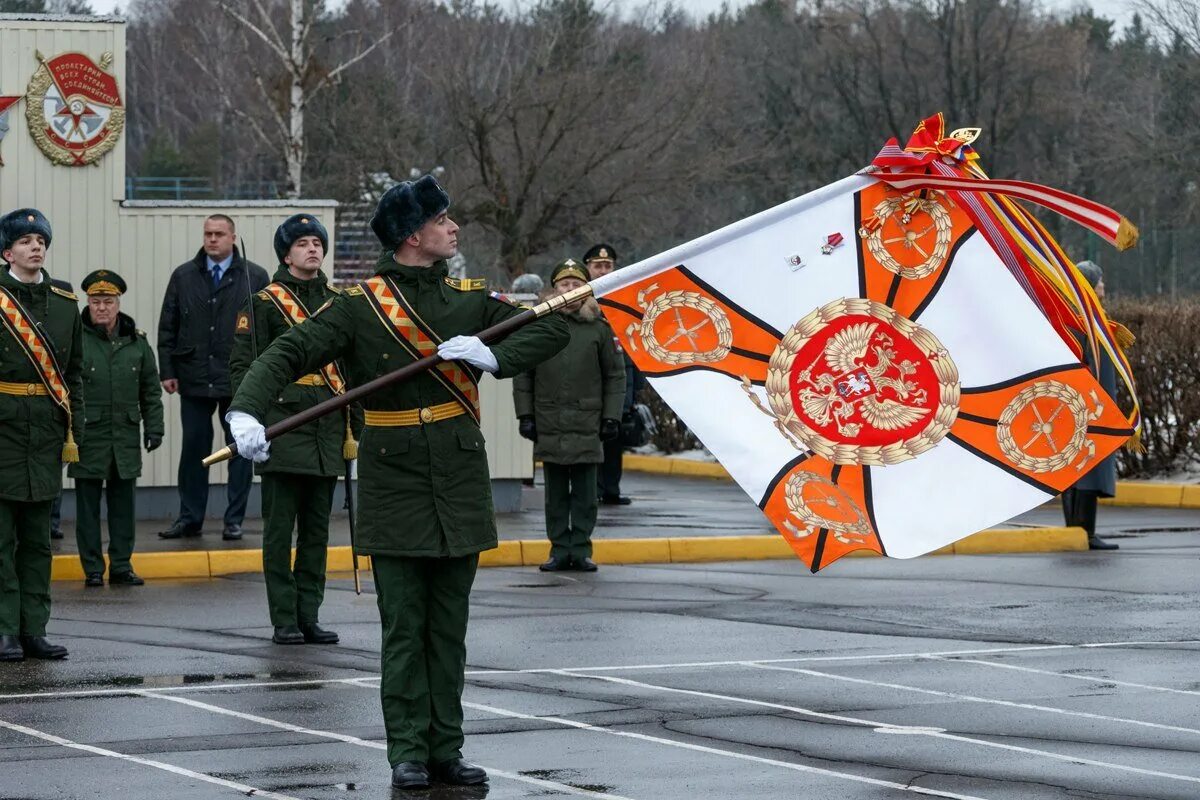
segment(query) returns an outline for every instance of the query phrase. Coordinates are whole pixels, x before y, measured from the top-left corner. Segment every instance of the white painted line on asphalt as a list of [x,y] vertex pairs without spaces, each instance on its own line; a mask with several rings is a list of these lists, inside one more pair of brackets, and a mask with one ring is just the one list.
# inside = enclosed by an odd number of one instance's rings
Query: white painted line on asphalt
[[[761,670],[795,673],[838,681],[918,693],[950,699],[1058,714],[1134,726],[1138,726],[1189,734],[1200,735],[1200,729],[1158,723],[1027,703],[990,698],[887,682],[851,677],[801,668],[749,663],[746,665]],[[953,659],[946,659],[947,662],[953,663]]]
[[131,696],[141,691],[166,692],[178,693],[183,692],[231,690],[251,688],[273,688],[293,686],[298,687],[345,683],[352,683],[362,678],[326,678],[321,679],[196,684],[156,687],[133,687],[105,689],[74,690],[5,694],[0,694],[0,701],[27,699],[48,699],[116,696]]
[[1200,777],[1163,772],[1037,749],[1005,744],[982,739],[936,731],[935,729],[912,726],[898,726],[891,723],[868,720],[753,699],[664,686],[605,675],[588,675],[575,672],[560,672],[563,676],[585,678],[652,690],[689,695],[787,711],[805,716],[829,719],[880,728],[895,729],[886,732],[897,732],[918,733],[932,737],[1042,757],[1065,762],[1099,767],[1126,772],[1200,784]]
[[[157,690],[134,690],[133,694],[144,697],[171,702],[280,729],[357,746],[386,751],[385,743],[334,732],[303,727],[282,721],[234,710],[184,697],[157,694]],[[580,788],[554,781],[527,776],[481,765],[490,775],[560,793],[572,794],[599,800],[632,800],[623,796]],[[365,686],[356,678],[351,685]]]
[[551,723],[572,728],[632,739],[760,764],[780,767],[791,770],[929,796],[948,798],[955,800],[985,800],[979,797],[935,790],[860,775],[774,759],[636,732],[597,726],[562,717],[531,715],[494,706],[463,701],[462,706],[508,718]]
[[295,797],[268,791],[147,758],[125,754],[91,745],[84,744],[21,725],[0,720],[0,727],[17,732],[61,746],[86,752],[96,755],[113,758],[150,767],[234,790],[245,796],[270,800],[300,800]]
[[1101,684],[1107,684],[1147,690],[1195,696],[1200,696],[1200,691],[1173,688],[1119,680],[1094,676],[1082,675],[1015,665],[978,659],[956,658],[937,656],[927,656],[931,660],[936,660],[951,663],[965,663],[1051,676]]

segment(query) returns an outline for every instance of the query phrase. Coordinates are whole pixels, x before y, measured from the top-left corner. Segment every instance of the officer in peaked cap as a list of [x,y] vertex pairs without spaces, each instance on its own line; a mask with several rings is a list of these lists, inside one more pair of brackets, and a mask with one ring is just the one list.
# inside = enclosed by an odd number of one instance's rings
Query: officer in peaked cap
[[128,289],[125,280],[113,270],[99,269],[86,276],[80,286],[87,296],[87,307],[82,311],[83,337],[83,397],[87,415],[79,462],[69,465],[68,474],[75,479],[77,510],[76,540],[87,587],[103,587],[105,567],[102,545],[100,512],[102,494],[106,495],[109,534],[108,577],[110,585],[141,585],[145,582],[132,570],[131,561],[135,539],[135,510],[136,482],[142,467],[141,447],[150,452],[160,446],[164,435],[162,392],[155,357],[144,331],[136,328],[133,318],[120,311],[121,297]]
[[[337,479],[348,460],[357,457],[347,411],[322,417],[272,441],[268,460],[255,466],[261,478],[263,505],[263,568],[274,643],[289,645],[338,643],[337,633],[318,626],[318,614],[325,592],[329,521]],[[229,368],[235,393],[256,357],[291,328],[300,325],[339,293],[320,269],[328,251],[328,232],[315,215],[303,212],[286,219],[277,229],[273,242],[279,265],[270,284],[252,297],[238,316]],[[281,389],[271,401],[265,418],[270,425],[329,399],[344,388],[343,373],[337,364],[325,364]],[[294,565],[292,559],[292,531],[296,531]]]
[[67,656],[67,648],[50,643],[45,636],[51,603],[49,588],[52,557],[50,542],[50,510],[62,483],[62,463],[78,460],[78,440],[83,439],[82,364],[82,326],[74,294],[53,282],[44,267],[52,233],[49,221],[38,210],[24,207],[0,218],[0,257],[5,265],[0,271],[0,336],[7,346],[0,349],[0,417],[9,423],[0,425],[0,661],[19,661],[25,658],[60,659]]
[[262,422],[270,418],[272,404],[290,382],[340,358],[352,383],[361,384],[413,362],[436,346],[445,363],[408,381],[390,385],[363,399],[365,423],[359,450],[357,551],[370,555],[383,631],[381,697],[393,786],[410,789],[426,787],[433,780],[451,784],[482,784],[488,779],[485,771],[463,760],[462,704],[469,597],[481,551],[496,547],[497,539],[484,439],[479,427],[478,381],[485,370],[503,379],[519,374],[561,350],[569,337],[563,316],[552,313],[487,346],[475,334],[522,312],[519,308],[485,291],[485,281],[449,278],[446,261],[457,253],[457,226],[448,215],[449,196],[431,175],[388,189],[370,222],[383,247],[374,278],[346,289],[306,321],[283,334],[246,370],[228,415],[239,453],[260,462],[274,452],[274,442],[267,444]]

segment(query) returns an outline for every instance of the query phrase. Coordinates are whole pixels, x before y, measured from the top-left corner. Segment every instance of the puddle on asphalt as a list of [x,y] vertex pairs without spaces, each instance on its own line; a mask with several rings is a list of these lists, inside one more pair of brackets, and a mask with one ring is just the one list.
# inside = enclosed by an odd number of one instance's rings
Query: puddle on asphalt
[[522,775],[560,783],[580,790],[602,794],[611,792],[615,787],[611,785],[595,784],[587,784],[569,779],[575,771],[563,769],[543,769],[541,770],[526,770],[518,773]]

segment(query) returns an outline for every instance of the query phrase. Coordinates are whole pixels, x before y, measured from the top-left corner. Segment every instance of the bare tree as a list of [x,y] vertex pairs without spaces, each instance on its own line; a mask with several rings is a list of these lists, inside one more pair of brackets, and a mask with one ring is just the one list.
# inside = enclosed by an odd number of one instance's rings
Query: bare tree
[[[318,58],[313,40],[314,27],[324,14],[324,0],[284,0],[278,3],[267,0],[216,0],[217,6],[247,33],[266,46],[266,51],[283,70],[286,81],[287,103],[277,103],[277,94],[257,69],[252,70],[254,81],[265,101],[278,136],[282,142],[287,179],[286,196],[293,198],[301,196],[304,164],[307,158],[305,123],[306,110],[317,94],[338,82],[345,71],[368,55],[392,36],[392,30],[373,38],[361,29],[339,31],[338,36],[355,37],[358,42],[355,53],[329,69]],[[284,25],[277,25],[281,5]],[[258,134],[266,139],[267,133],[258,125]]]

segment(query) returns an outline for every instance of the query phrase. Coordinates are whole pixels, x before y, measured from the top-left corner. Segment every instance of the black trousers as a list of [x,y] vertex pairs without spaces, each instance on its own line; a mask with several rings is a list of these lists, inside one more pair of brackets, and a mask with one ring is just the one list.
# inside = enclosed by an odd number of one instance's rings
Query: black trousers
[[[183,432],[182,449],[177,476],[180,501],[180,513],[177,521],[190,529],[202,528],[208,501],[209,487],[208,469],[202,465],[202,459],[210,453],[213,441],[213,414],[218,413],[226,444],[232,443],[232,436],[225,419],[232,397],[213,398],[189,396],[181,396],[181,417]],[[253,475],[252,462],[236,456],[228,464],[227,504],[224,517],[224,525],[242,525]]]
[[606,498],[613,498],[620,495],[620,484],[623,468],[623,456],[624,450],[619,437],[602,442],[604,459],[598,472],[598,488],[601,499]]
[[1099,493],[1092,491],[1069,488],[1062,493],[1062,505],[1066,526],[1083,527],[1090,538],[1095,536],[1097,512]]

